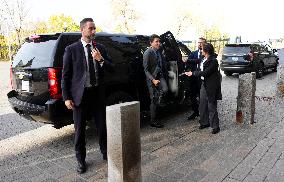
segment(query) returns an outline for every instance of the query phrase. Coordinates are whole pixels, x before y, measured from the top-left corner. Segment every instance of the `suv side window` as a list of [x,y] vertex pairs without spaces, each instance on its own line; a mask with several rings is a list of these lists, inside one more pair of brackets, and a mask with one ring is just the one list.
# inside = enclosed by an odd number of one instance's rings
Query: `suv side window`
[[249,52],[254,52],[252,53],[257,52],[258,52],[257,46],[252,44],[250,47],[251,51]]
[[261,47],[260,45],[256,45],[257,48],[257,52],[260,53],[262,52]]
[[52,66],[57,67],[62,67],[63,65],[63,57],[65,49],[68,45],[70,45],[75,42],[79,40],[81,36],[81,35],[77,34],[79,35],[63,35],[61,36],[59,41],[58,42],[57,48],[54,59],[54,65]]
[[260,45],[260,53],[266,52],[266,51],[263,45]]
[[271,54],[272,54],[272,50],[270,46],[268,45],[265,46],[265,47],[268,53]]
[[138,47],[138,43],[137,43],[133,41],[133,37],[112,35],[114,36],[97,36],[96,39],[98,43],[100,43],[105,46],[105,47],[107,51],[108,55],[114,64],[123,64],[128,63],[133,60],[136,56],[140,54],[140,50]]
[[188,57],[191,52],[190,51],[184,44],[180,43],[178,45],[182,56],[182,60],[185,61],[189,58]]

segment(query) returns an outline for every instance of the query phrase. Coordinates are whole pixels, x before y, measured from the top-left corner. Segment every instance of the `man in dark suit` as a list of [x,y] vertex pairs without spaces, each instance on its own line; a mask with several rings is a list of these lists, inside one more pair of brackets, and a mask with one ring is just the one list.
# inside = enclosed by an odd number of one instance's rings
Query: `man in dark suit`
[[165,79],[167,75],[166,65],[162,56],[162,55],[159,50],[160,48],[160,37],[157,35],[153,34],[150,38],[150,46],[144,53],[143,57],[143,61],[144,71],[146,76],[148,88],[151,100],[150,110],[151,114],[151,121],[150,126],[160,128],[164,127],[163,126],[160,122],[156,120],[156,111],[157,105],[159,105],[168,91],[168,87]]
[[75,150],[78,163],[77,170],[78,173],[84,173],[86,170],[86,164],[85,160],[86,156],[85,138],[86,128],[86,121],[90,115],[96,124],[99,138],[100,150],[103,155],[103,159],[107,160],[107,148],[106,127],[105,114],[106,110],[105,106],[104,95],[103,75],[104,69],[109,69],[112,67],[105,49],[103,45],[95,43],[94,38],[96,31],[96,27],[92,18],[85,18],[80,23],[80,27],[82,34],[82,36],[80,40],[66,47],[63,59],[62,86],[63,99],[67,108],[73,110],[73,116],[75,131]]
[[[191,101],[191,104],[193,112],[188,118],[188,120],[192,120],[199,116],[199,105],[197,99],[197,98],[199,95],[200,90],[201,82],[199,77],[187,77],[186,80],[186,87],[189,93],[189,97]],[[200,70],[200,63],[203,58],[201,51],[202,50],[202,46],[205,42],[206,44],[206,39],[201,37],[201,38],[198,39],[198,50],[194,51],[189,55],[188,59],[185,63],[185,72],[190,71],[196,71]]]

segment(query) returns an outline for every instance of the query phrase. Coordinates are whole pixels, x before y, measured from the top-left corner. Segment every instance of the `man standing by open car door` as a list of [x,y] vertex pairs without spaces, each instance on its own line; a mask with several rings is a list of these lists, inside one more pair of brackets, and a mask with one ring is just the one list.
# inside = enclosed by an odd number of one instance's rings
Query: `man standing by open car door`
[[161,103],[164,98],[165,94],[168,92],[168,88],[167,83],[165,78],[167,73],[166,66],[163,58],[162,55],[159,50],[160,48],[160,38],[158,35],[154,34],[150,37],[150,46],[144,53],[143,57],[143,61],[144,71],[146,76],[148,88],[151,100],[150,110],[151,114],[151,121],[150,126],[160,128],[164,127],[163,126],[160,122],[156,120],[156,111],[157,105]]

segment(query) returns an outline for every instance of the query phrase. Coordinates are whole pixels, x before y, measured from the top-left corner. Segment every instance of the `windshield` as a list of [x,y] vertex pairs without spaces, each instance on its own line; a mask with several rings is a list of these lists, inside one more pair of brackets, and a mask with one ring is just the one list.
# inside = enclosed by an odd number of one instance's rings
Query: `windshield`
[[33,42],[27,42],[23,44],[15,56],[13,60],[13,67],[26,67],[33,68],[48,67],[52,65],[53,55],[55,45],[57,40],[50,40],[46,41],[37,43]]
[[250,51],[250,47],[248,46],[242,47],[244,46],[240,47],[234,46],[230,47],[232,46],[226,46],[228,47],[224,47],[223,52],[223,54],[226,54],[224,55],[229,54],[248,54]]

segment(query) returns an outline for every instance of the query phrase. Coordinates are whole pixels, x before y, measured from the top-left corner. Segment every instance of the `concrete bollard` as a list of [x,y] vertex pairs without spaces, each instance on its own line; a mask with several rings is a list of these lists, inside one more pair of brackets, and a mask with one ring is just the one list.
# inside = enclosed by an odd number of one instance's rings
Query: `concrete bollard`
[[248,73],[240,75],[239,78],[238,94],[237,101],[237,106],[236,119],[237,123],[241,123],[252,124],[254,123],[255,107],[255,101],[256,81],[256,76],[255,72],[251,72],[253,73]]
[[108,163],[108,182],[142,182],[141,171],[141,150],[140,127],[140,103],[136,101],[134,102],[130,102],[109,106],[107,107],[106,111],[107,127],[107,131]]
[[277,73],[276,88],[276,96],[279,97],[284,97],[284,65],[279,65],[277,69]]

